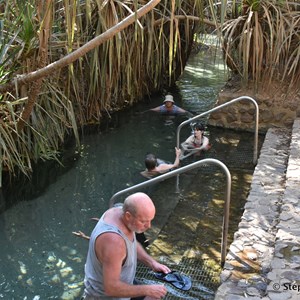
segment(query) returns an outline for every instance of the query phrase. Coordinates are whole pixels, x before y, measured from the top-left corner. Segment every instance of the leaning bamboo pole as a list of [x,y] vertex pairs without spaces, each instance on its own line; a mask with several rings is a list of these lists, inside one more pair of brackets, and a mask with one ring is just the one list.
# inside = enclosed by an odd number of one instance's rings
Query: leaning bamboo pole
[[114,26],[109,29],[105,32],[94,38],[81,47],[71,53],[41,69],[25,74],[19,75],[12,80],[8,83],[0,86],[0,93],[2,93],[13,90],[14,88],[41,78],[48,76],[58,70],[70,64],[98,46],[102,44],[133,23],[147,13],[152,10],[155,6],[159,4],[161,0],[151,0],[145,5],[137,11],[132,13],[127,17]]

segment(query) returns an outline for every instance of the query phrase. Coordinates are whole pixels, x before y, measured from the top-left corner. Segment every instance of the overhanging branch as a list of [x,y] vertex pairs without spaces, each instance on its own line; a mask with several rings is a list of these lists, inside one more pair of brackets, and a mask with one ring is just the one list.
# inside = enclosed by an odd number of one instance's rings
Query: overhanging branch
[[106,31],[93,39],[78,49],[67,55],[59,60],[52,63],[41,69],[31,72],[27,74],[19,75],[9,82],[0,86],[0,93],[2,93],[13,90],[17,86],[25,84],[41,78],[48,76],[54,72],[70,64],[86,54],[87,53],[108,40],[127,27],[132,24],[138,19],[153,9],[162,0],[151,0],[145,5],[141,8],[124,19],[116,25]]

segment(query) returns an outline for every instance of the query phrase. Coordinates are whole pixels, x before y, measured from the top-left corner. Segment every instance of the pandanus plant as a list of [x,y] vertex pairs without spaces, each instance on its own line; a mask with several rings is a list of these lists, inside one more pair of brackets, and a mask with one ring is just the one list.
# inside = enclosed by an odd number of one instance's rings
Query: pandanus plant
[[267,80],[270,82],[274,80],[288,81],[292,85],[296,85],[299,79],[300,71],[300,37],[299,33],[300,25],[300,3],[286,1],[268,0],[245,0],[240,2],[234,1],[229,5],[231,9],[227,10],[227,21],[224,22],[222,28],[223,46],[226,61],[228,65],[234,72],[239,74],[245,84],[250,80],[255,82],[256,86]]
[[1,103],[0,112],[3,116],[0,137],[0,168],[4,167],[11,173],[17,170],[30,175],[32,160],[56,158],[66,135],[72,130],[78,141],[77,126],[100,121],[102,115],[133,103],[147,94],[172,84],[184,68],[202,10],[202,1],[149,0],[107,1],[92,0],[86,1],[71,0],[55,1],[51,0],[43,1],[31,0],[27,1],[9,0],[0,2],[0,19],[3,19],[0,68],[0,83]]

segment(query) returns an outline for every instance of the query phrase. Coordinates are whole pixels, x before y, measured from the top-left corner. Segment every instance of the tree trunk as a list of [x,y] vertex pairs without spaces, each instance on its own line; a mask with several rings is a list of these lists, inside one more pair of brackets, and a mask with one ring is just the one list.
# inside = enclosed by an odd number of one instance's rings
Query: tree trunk
[[[48,59],[48,43],[49,37],[50,27],[52,16],[52,0],[47,0],[44,7],[45,13],[44,19],[41,23],[43,24],[39,36],[40,44],[38,56],[37,61],[38,61],[37,68],[42,68],[46,66]],[[17,124],[17,129],[20,133],[29,119],[42,85],[43,78],[41,77],[34,81],[31,85],[28,95],[28,100],[21,114]],[[37,7],[44,8],[42,4]]]

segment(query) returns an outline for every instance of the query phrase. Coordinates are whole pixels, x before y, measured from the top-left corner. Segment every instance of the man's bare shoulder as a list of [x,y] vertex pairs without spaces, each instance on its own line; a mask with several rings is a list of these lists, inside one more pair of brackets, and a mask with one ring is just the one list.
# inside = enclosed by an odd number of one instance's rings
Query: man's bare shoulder
[[148,179],[150,179],[160,174],[160,172],[156,171],[150,171],[146,170],[139,173],[144,177]]
[[99,244],[100,247],[105,247],[111,245],[112,245],[115,247],[119,246],[124,245],[124,239],[121,235],[116,232],[112,232],[108,231],[103,233],[97,237],[96,242],[97,246]]
[[159,173],[160,174],[164,173],[173,167],[173,166],[172,164],[168,164],[164,163],[165,164],[160,164],[157,168],[157,170]]
[[119,257],[122,261],[126,255],[126,247],[124,239],[117,233],[113,232],[106,232],[97,237],[95,247],[98,259],[103,262],[108,260],[112,257],[116,258]]

